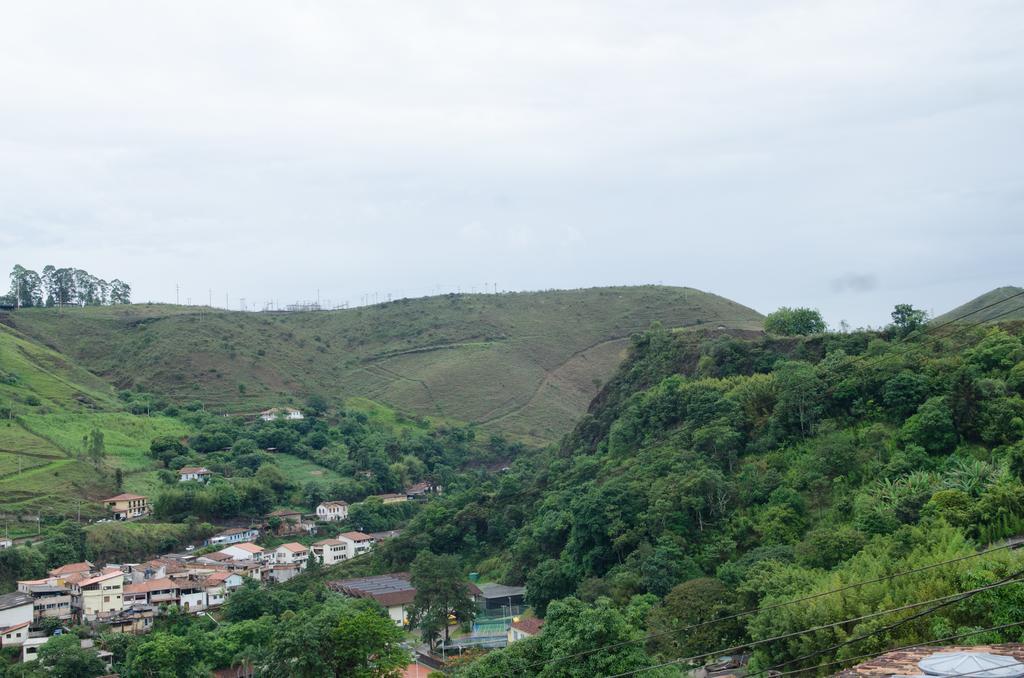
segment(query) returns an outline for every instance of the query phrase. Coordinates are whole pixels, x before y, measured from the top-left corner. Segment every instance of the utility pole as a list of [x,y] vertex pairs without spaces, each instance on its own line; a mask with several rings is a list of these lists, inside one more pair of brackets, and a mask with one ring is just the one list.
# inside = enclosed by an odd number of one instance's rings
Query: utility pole
[[212,289],[211,287],[208,291],[209,295],[208,306],[212,308]]
[[180,305],[180,286],[177,282],[175,286],[176,290],[176,305]]

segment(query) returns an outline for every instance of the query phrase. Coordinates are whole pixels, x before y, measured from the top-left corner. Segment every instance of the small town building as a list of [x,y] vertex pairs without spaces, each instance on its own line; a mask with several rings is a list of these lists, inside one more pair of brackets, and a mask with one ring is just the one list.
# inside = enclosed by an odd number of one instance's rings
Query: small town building
[[338,535],[337,539],[345,544],[345,559],[351,559],[357,556],[372,550],[374,543],[372,536],[356,531],[350,531]]
[[221,550],[219,553],[227,555],[232,559],[237,561],[246,560],[251,560],[261,562],[266,558],[265,553],[263,548],[251,543],[240,543],[231,545]]
[[179,469],[179,482],[195,481],[206,482],[212,478],[212,471],[204,467],[186,466]]
[[117,520],[130,520],[148,515],[150,511],[147,497],[140,495],[124,493],[119,495],[103,500],[104,505],[108,508]]
[[347,519],[349,511],[347,502],[343,501],[327,501],[319,504],[316,509],[316,513],[318,520],[327,522],[334,521],[342,521]]
[[21,646],[28,637],[28,630],[34,618],[34,601],[31,595],[19,591],[0,595],[0,647]]
[[407,611],[415,600],[416,589],[410,584],[408,572],[327,582],[327,586],[332,590],[350,597],[373,599],[388,611],[388,615],[396,625],[402,626],[408,623]]
[[295,420],[301,420],[305,418],[299,409],[289,407],[281,408],[276,407],[260,412],[260,418],[264,421],[273,421],[278,419]]
[[13,540],[5,537],[6,538],[0,538],[0,549],[11,548],[13,545]]
[[164,577],[125,585],[123,590],[124,606],[129,607],[137,605],[148,605],[157,606],[164,604],[177,603],[179,598],[179,584],[170,578]]
[[207,598],[205,586],[201,582],[190,579],[178,582],[178,604],[181,609],[186,612],[197,613],[207,608]]
[[311,549],[313,554],[323,565],[327,566],[332,565],[347,559],[347,543],[337,539],[325,539],[320,541],[313,543]]
[[101,620],[118,612],[123,608],[123,593],[124,573],[119,571],[106,573],[98,576],[82,580],[71,585],[73,608],[83,622],[88,622]]
[[45,618],[55,618],[65,621],[69,621],[73,618],[72,607],[72,598],[70,590],[66,587],[53,584],[48,579],[42,583],[23,584],[19,581],[19,591],[27,592],[33,599],[34,620],[38,620]]
[[525,603],[525,586],[508,586],[491,583],[478,584],[481,593],[476,599],[482,610],[489,611],[505,611],[507,615],[518,614]]
[[309,554],[309,550],[302,544],[292,542],[278,546],[273,553],[273,563],[276,565],[299,565],[300,569],[305,567]]
[[251,542],[259,538],[260,532],[257,528],[230,528],[221,532],[207,540],[207,544],[211,545],[218,544],[229,544],[245,542]]
[[275,531],[278,536],[283,536],[295,534],[300,534],[304,531],[311,531],[303,521],[301,512],[288,509],[279,509],[267,515],[267,520],[268,528],[273,518],[278,520],[279,524]]
[[95,566],[86,560],[81,562],[68,564],[53,569],[49,571],[49,576],[59,579],[72,575],[79,574],[87,574],[95,571]]
[[508,631],[508,643],[510,644],[514,642],[535,636],[540,633],[543,624],[543,620],[535,618],[525,618],[521,619],[514,619]]
[[419,482],[405,489],[405,493],[408,500],[424,501],[432,494],[439,494],[441,490],[439,486],[433,484],[428,482]]

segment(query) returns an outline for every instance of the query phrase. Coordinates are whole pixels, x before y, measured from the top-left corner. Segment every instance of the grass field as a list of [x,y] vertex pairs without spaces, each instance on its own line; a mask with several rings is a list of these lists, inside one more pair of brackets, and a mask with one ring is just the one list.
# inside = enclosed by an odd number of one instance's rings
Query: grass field
[[1006,286],[992,290],[944,314],[938,316],[933,320],[933,324],[941,324],[962,317],[962,322],[977,323],[998,320],[1002,321],[1011,320],[1024,320],[1024,295],[1019,296],[1024,290],[1019,287]]
[[[115,492],[114,469],[119,468],[125,473],[125,485],[130,487],[135,473],[155,477],[152,460],[145,454],[153,437],[160,435],[185,435],[188,431],[182,423],[172,418],[138,416],[125,412],[111,385],[77,365],[74,361],[7,326],[0,324],[0,438],[0,513],[16,516],[37,514],[77,516],[80,502],[83,517],[98,517],[106,513],[96,501]],[[84,447],[81,440],[95,428],[103,432],[107,458],[100,470],[80,458]],[[136,485],[144,485],[147,478],[140,478]]]
[[450,295],[395,302],[350,310],[312,313],[238,313],[178,306],[144,305],[116,308],[26,309],[9,316],[18,331],[44,342],[120,388],[134,387],[185,402],[201,399],[208,408],[230,412],[249,412],[265,407],[300,402],[316,392],[334,401],[362,398],[384,403],[404,412],[478,424],[485,431],[505,432],[539,444],[555,440],[572,426],[599,388],[620,363],[630,335],[657,321],[669,327],[742,323],[758,325],[762,317],[756,311],[714,295],[687,288],[648,286],[487,295]]
[[104,432],[104,443],[107,453],[106,464],[129,472],[153,468],[153,460],[147,454],[151,440],[155,437],[166,436],[182,437],[188,434],[188,429],[179,420],[161,416],[140,416],[122,412],[99,412],[95,413],[59,413],[40,415],[25,415],[20,418],[27,430],[52,443],[73,457],[85,449],[83,440],[94,428]]

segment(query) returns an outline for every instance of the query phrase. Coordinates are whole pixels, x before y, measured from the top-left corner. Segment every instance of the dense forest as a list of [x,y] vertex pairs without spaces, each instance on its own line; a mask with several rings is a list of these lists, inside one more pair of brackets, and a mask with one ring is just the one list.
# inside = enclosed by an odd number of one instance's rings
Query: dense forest
[[[405,533],[377,553],[383,569],[404,567],[420,550],[457,554],[488,577],[528,585],[529,602],[547,621],[544,634],[465,666],[464,675],[601,675],[737,646],[751,650],[753,669],[814,667],[893,646],[971,632],[1021,619],[1024,591],[1003,585],[885,630],[911,613],[885,614],[768,644],[764,639],[991,584],[1018,572],[1022,559],[1007,549],[928,571],[777,609],[779,602],[969,554],[1024,530],[1024,325],[985,326],[957,325],[923,332],[924,314],[902,305],[887,330],[793,336],[668,331],[658,327],[634,337],[630,357],[572,433],[554,451],[524,452],[505,475],[480,477],[415,515]],[[559,665],[551,659],[590,647],[617,646]],[[761,607],[768,610],[678,633],[674,630]],[[968,637],[973,640],[1021,639],[1018,627]],[[588,614],[602,621],[589,636],[574,621]],[[864,640],[832,646],[864,634]]]

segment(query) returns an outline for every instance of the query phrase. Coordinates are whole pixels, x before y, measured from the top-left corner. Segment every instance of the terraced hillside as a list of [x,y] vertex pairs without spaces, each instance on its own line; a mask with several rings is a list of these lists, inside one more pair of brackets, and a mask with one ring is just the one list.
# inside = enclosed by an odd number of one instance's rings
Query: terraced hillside
[[668,327],[708,325],[759,329],[762,316],[754,310],[715,295],[688,288],[647,286],[490,295],[446,295],[341,311],[310,313],[243,313],[161,305],[25,310],[12,314],[14,327],[68,356],[120,388],[136,387],[182,402],[201,400],[208,406],[236,413],[300,400],[314,393],[334,400],[362,396],[409,413],[454,419],[536,442],[551,442],[569,429],[620,363],[629,336],[657,321]]
[[[152,472],[152,461],[144,456],[151,439],[158,435],[182,435],[187,431],[179,421],[164,417],[136,416],[126,411],[110,385],[57,352],[45,347],[0,322],[0,512],[21,515],[43,511],[51,513],[59,507],[77,510],[70,502],[83,499],[83,515],[99,514],[100,509],[94,501],[115,492],[114,469],[122,469],[125,489],[134,489],[133,484]],[[83,459],[84,447],[82,441],[94,428],[104,431],[107,458],[99,469]]]

